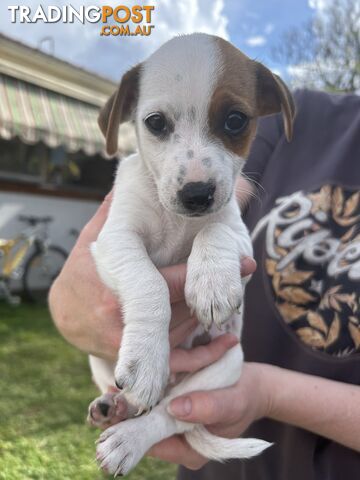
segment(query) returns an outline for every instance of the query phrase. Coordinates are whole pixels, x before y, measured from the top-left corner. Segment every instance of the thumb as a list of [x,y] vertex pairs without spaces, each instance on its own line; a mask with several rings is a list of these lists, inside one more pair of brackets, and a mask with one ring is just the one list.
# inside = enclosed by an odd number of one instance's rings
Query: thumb
[[205,425],[222,423],[232,417],[232,413],[234,406],[234,399],[231,400],[226,388],[219,390],[214,390],[209,392],[205,391],[194,392],[174,399],[170,402],[167,408],[169,414],[180,420],[187,422],[203,424]]
[[244,277],[245,277],[255,272],[256,268],[257,265],[255,260],[251,257],[243,257],[241,260],[241,276]]
[[96,240],[107,218],[111,204],[113,196],[113,191],[110,192],[104,199],[102,203],[94,215],[85,226],[82,231],[80,235],[78,240],[79,242],[88,244]]

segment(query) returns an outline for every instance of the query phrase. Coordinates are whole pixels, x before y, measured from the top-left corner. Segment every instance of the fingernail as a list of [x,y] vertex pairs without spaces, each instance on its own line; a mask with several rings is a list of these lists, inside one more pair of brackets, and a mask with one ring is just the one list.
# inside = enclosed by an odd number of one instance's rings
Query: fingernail
[[182,417],[187,416],[191,413],[192,405],[191,399],[189,397],[185,397],[183,398],[179,398],[172,401],[170,403],[167,408],[169,414],[176,417]]
[[239,338],[233,334],[225,334],[228,336],[227,339],[227,340],[229,347],[234,346],[238,343],[239,343]]

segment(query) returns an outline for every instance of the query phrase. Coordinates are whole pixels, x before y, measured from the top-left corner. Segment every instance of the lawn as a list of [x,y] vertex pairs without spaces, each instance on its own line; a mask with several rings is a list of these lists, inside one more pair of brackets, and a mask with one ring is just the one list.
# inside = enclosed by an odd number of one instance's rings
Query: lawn
[[[46,308],[26,305],[15,308],[0,303],[0,480],[23,480],[27,479],[48,480],[103,480],[109,477],[102,474],[94,461],[95,447],[94,443],[98,435],[97,431],[88,427],[85,421],[87,405],[98,394],[91,382],[86,356],[66,344],[53,327]],[[132,480],[171,480],[175,478],[175,467],[146,457],[127,479]]]

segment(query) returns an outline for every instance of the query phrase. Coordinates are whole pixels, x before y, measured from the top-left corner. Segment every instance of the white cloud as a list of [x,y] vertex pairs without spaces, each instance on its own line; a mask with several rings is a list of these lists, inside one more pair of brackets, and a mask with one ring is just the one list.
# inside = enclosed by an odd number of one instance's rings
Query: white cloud
[[302,64],[294,65],[289,65],[286,67],[287,73],[291,76],[303,76],[307,74],[309,66],[312,64],[308,63],[300,63]]
[[[163,43],[178,34],[185,34],[195,32],[201,32],[216,35],[228,39],[229,37],[227,30],[228,21],[223,12],[224,6],[224,0],[181,0],[176,2],[167,0],[158,0],[156,3],[156,18],[154,12],[154,19],[156,26],[153,35],[147,38],[146,53],[150,53]],[[146,3],[152,3],[151,1]]]
[[282,77],[283,73],[281,69],[277,68],[271,68],[271,71],[275,74],[281,77]]
[[308,3],[309,7],[315,10],[323,10],[328,5],[329,1],[330,0],[308,0]]
[[256,35],[258,36],[252,36],[245,39],[245,43],[251,47],[255,47],[262,46],[266,44],[267,40],[264,36],[260,35]]
[[268,35],[272,33],[274,29],[274,25],[271,23],[268,23],[265,27],[264,32],[267,36]]
[[[214,34],[225,38],[229,37],[227,29],[228,21],[224,13],[224,0],[180,0],[175,2],[171,0],[146,0],[141,4],[148,4],[155,5],[152,21],[155,27],[151,35],[147,37],[103,37],[99,36],[100,24],[89,24],[83,25],[78,22],[71,24],[46,24],[42,23],[32,24],[11,24],[10,19],[10,14],[4,1],[0,4],[0,32],[15,38],[34,47],[38,47],[40,40],[46,36],[52,36],[55,41],[55,55],[61,58],[102,75],[118,80],[123,72],[131,66],[142,60],[163,43],[175,35],[197,31]],[[77,9],[82,5],[102,5],[98,0],[73,0],[69,2]],[[44,0],[40,3],[45,7],[55,4],[61,6],[69,4],[67,0]],[[39,0],[27,0],[26,3],[34,12],[39,4]],[[118,0],[107,0],[106,4],[112,6],[120,5]]]
[[246,32],[248,36],[245,38],[244,43],[250,47],[261,47],[265,45],[268,41],[268,36],[273,32],[274,28],[274,24],[269,22],[270,23],[266,23],[261,32],[256,26],[252,25],[246,26],[243,31]]

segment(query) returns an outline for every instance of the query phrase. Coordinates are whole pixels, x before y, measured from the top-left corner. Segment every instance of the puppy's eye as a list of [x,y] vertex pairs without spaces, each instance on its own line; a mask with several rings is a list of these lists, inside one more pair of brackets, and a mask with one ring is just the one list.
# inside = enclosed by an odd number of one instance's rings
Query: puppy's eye
[[153,134],[158,135],[165,132],[167,128],[166,121],[164,115],[160,113],[156,112],[157,113],[152,113],[147,116],[144,120],[144,122],[147,127]]
[[243,113],[239,111],[231,111],[228,115],[225,120],[224,127],[225,132],[230,135],[236,135],[243,131],[247,125],[249,120],[247,116]]

